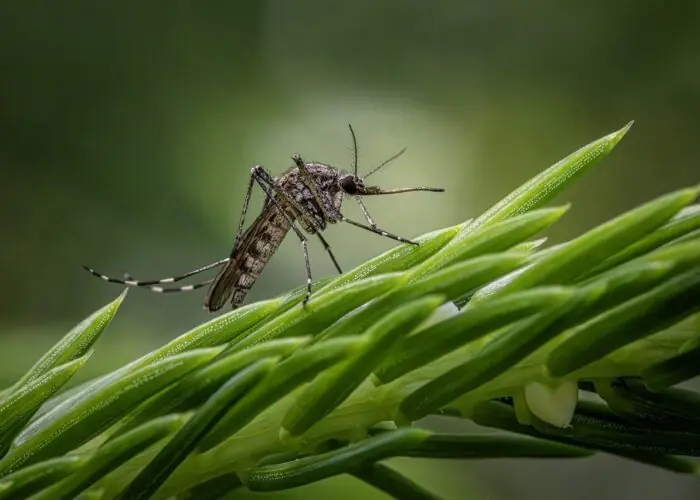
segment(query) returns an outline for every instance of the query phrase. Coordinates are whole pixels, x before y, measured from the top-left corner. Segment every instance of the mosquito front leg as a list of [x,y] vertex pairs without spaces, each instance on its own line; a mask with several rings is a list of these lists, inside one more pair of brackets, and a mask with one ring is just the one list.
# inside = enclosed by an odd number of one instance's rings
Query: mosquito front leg
[[234,244],[233,248],[231,252],[232,257],[237,249],[241,239],[243,231],[244,223],[248,208],[252,192],[252,190],[255,180],[253,174],[251,174],[244,201],[239,223],[239,225]]
[[397,241],[410,244],[417,246],[419,245],[419,243],[393,234],[386,231],[376,226],[372,227],[352,220],[342,216],[341,220],[355,226]]
[[296,225],[295,222],[278,202],[273,194],[278,194],[283,192],[276,183],[260,165],[253,168],[252,176],[271,201],[289,222],[291,228],[296,234],[301,242],[306,270],[307,280],[307,291],[306,296],[302,303],[304,308],[310,299],[312,292],[312,276],[308,251],[308,243],[306,237]]
[[321,232],[316,232],[321,242],[333,263],[335,267],[339,274],[342,274],[343,272],[338,263],[335,257],[329,244],[322,235]]
[[363,202],[362,201],[361,197],[357,195],[353,196],[360,207],[363,214],[368,223],[371,227],[376,229],[377,227],[376,223],[374,221],[371,217]]

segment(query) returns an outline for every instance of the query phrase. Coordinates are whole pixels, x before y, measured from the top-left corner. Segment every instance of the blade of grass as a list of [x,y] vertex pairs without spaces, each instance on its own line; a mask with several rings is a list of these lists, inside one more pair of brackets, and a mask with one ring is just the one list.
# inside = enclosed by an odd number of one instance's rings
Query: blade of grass
[[447,300],[452,300],[522,265],[526,258],[526,254],[515,252],[505,252],[499,254],[482,256],[464,261],[441,270],[431,275],[402,287],[396,289],[355,310],[341,318],[324,331],[317,337],[317,341],[342,336],[355,335],[366,330],[379,318],[408,301],[430,294],[445,295]]
[[309,342],[309,337],[299,337],[295,338],[272,340],[252,347],[243,351],[217,358],[186,376],[182,379],[154,396],[128,416],[119,432],[132,428],[157,416],[172,412],[184,412],[189,411],[202,404],[224,383],[232,377],[235,373],[260,360],[267,357],[275,357],[284,358],[301,348]]
[[17,388],[11,395],[0,402],[0,455],[5,453],[10,446],[12,441],[26,424],[39,406],[71,379],[74,374],[82,367],[90,356],[92,352],[88,352],[81,357],[58,366],[38,377]]
[[324,370],[342,361],[363,347],[365,341],[360,338],[342,338],[315,344],[296,352],[277,366],[265,379],[252,390],[226,414],[200,442],[198,446],[200,452],[205,452],[220,444],[227,438],[242,428],[264,410],[290,393],[302,384],[311,380]]
[[126,290],[113,301],[96,311],[77,325],[70,331],[55,345],[45,353],[42,357],[26,374],[21,377],[14,387],[16,389],[39,377],[54,368],[85,355],[91,348],[110,323],[126,295]]
[[68,404],[64,407],[58,407],[26,428],[15,440],[11,449],[0,461],[0,477],[19,468],[41,460],[62,454],[88,441],[105,430],[144,400],[166,387],[197,367],[209,361],[220,352],[220,348],[194,350],[170,357],[136,371],[95,392],[77,404]]
[[634,123],[630,121],[625,127],[588,144],[558,162],[534,177],[504,198],[471,223],[473,228],[492,223],[532,210],[545,204],[612,151]]
[[186,423],[186,416],[174,414],[155,419],[109,442],[98,449],[84,466],[67,478],[35,495],[31,500],[70,500],[115,469],[151,446],[174,433]]
[[79,470],[87,461],[88,457],[79,455],[72,455],[47,460],[22,469],[4,477],[0,482],[0,499],[4,500],[29,498],[32,494],[36,493]]
[[278,358],[264,358],[247,367],[235,375],[215,392],[207,401],[159,452],[154,459],[150,461],[116,498],[116,500],[137,500],[150,498],[160,487],[175,469],[195,448],[198,442],[207,432],[243,395],[257,384],[269,373],[278,362]]
[[469,305],[458,314],[401,340],[392,350],[384,361],[374,370],[374,381],[376,385],[386,384],[457,349],[462,346],[498,329],[557,304],[562,303],[571,299],[573,291],[567,288],[550,286],[537,288],[504,296],[504,297]]
[[583,275],[588,269],[632,244],[661,225],[698,196],[698,188],[680,190],[657,198],[593,229],[562,246],[556,251],[548,253],[512,275],[495,282],[476,293],[472,300],[477,300],[545,284],[566,284]]
[[410,332],[429,317],[444,301],[443,297],[430,295],[407,303],[391,312],[372,326],[363,336],[366,342],[360,351],[319,376],[312,384],[306,387],[287,410],[281,424],[281,436],[299,436],[308,430],[317,422],[329,414],[343,402],[370,374],[372,370],[383,358],[391,347],[399,338],[407,336]]
[[700,293],[700,272],[691,270],[672,279],[648,292],[618,306],[573,329],[565,340],[551,351],[546,362],[546,368],[552,377],[563,377],[630,343],[661,330],[700,310],[700,301],[696,300]]
[[417,484],[394,469],[380,463],[376,463],[371,465],[353,470],[351,474],[366,483],[386,493],[393,498],[405,500],[439,500],[440,498]]
[[337,318],[377,296],[402,283],[405,278],[400,274],[387,274],[361,280],[333,290],[309,302],[305,309],[301,304],[280,315],[266,323],[232,345],[231,350],[236,351],[242,350],[259,343],[273,339],[311,334],[321,331],[334,322]]
[[322,454],[299,459],[292,462],[263,466],[250,471],[248,477],[244,479],[244,484],[252,491],[275,491],[304,485],[354,470],[359,467],[399,454],[404,450],[416,446],[430,435],[429,431],[416,428],[398,430],[385,433],[356,442],[342,448]]

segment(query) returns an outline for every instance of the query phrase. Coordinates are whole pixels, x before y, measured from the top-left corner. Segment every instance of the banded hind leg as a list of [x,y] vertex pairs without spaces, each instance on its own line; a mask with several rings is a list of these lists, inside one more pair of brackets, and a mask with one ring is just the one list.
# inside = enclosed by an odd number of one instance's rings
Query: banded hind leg
[[133,287],[142,287],[157,293],[185,292],[198,289],[211,283],[212,279],[206,280],[199,283],[177,287],[163,287],[161,285],[174,283],[219,266],[228,262],[231,258],[226,258],[177,276],[151,280],[138,280],[134,279],[126,272],[124,278],[118,278],[105,275],[85,265],[81,266],[89,273],[107,282],[120,284]]
[[[116,283],[134,287],[144,287],[156,293],[167,293],[193,291],[208,285],[214,281],[214,279],[208,279],[195,284],[178,287],[164,287],[160,285],[175,283],[195,275],[230,262],[230,256],[228,257],[177,276],[151,280],[136,280],[128,273],[124,273],[124,277],[121,279],[102,274],[87,266],[81,265],[84,269],[93,275],[107,282]],[[254,181],[251,175],[244,201],[236,237],[231,255],[234,253],[240,241],[253,187]]]

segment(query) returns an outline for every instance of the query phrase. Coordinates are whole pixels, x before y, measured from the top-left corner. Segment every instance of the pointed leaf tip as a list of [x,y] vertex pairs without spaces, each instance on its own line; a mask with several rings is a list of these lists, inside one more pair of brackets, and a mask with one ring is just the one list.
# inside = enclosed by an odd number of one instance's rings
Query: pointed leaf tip
[[75,326],[67,333],[35,363],[33,367],[15,384],[14,390],[37,378],[54,368],[84,355],[94,344],[109,325],[120,306],[126,292],[126,290],[115,299],[94,312]]
[[532,178],[509,194],[473,221],[469,226],[469,231],[486,224],[492,224],[501,220],[535,209],[544,205],[612,151],[633,124],[631,122],[621,129],[598,139],[583,146]]
[[27,465],[49,458],[63,454],[83,444],[101,433],[129,413],[141,403],[198,367],[209,362],[222,351],[223,346],[218,348],[196,349],[169,357],[126,374],[90,391],[85,391],[86,395],[83,399],[69,399],[57,406],[25,428],[14,440],[12,449],[0,460],[0,474],[8,473]]
[[617,141],[615,142],[619,142],[626,134],[631,128],[634,124],[634,120],[631,120],[623,127],[617,131],[609,135],[612,137],[616,137]]

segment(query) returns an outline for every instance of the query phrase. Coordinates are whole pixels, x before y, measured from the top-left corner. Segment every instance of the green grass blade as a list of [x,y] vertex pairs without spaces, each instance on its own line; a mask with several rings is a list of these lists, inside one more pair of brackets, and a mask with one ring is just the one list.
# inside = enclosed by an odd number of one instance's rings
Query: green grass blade
[[196,327],[166,344],[165,346],[152,352],[126,367],[130,369],[144,366],[172,355],[196,348],[205,348],[223,345],[238,338],[253,327],[275,315],[278,311],[283,299],[273,299],[248,305],[233,310]]
[[429,276],[396,289],[361,308],[356,309],[336,322],[318,336],[319,340],[342,336],[359,334],[371,326],[375,321],[406,302],[429,294],[442,295],[446,296],[447,300],[455,300],[471,290],[482,286],[486,283],[515,269],[524,263],[527,255],[523,253],[513,252],[506,252],[499,254],[482,256],[464,261],[439,271]]
[[638,454],[660,453],[672,455],[693,456],[700,456],[700,433],[694,432],[671,430],[662,430],[657,428],[641,427],[615,414],[605,404],[583,400],[579,402],[570,426],[562,428],[556,427],[533,418],[533,428],[547,435],[566,437],[601,448]]
[[695,433],[700,434],[700,397],[697,393],[680,389],[673,389],[656,392],[649,391],[640,380],[626,378],[621,380],[605,381],[597,381],[595,385],[596,391],[605,401],[614,413],[638,426],[661,430]]
[[550,286],[537,288],[516,293],[492,300],[470,304],[458,314],[399,341],[385,360],[374,370],[374,381],[376,385],[385,384],[452,352],[462,346],[500,328],[557,304],[570,300],[573,292],[565,287]]
[[242,486],[242,483],[235,473],[227,473],[196,485],[178,494],[174,500],[222,500],[228,495]]
[[631,122],[621,129],[584,146],[531,179],[504,198],[471,223],[474,228],[493,223],[541,207],[580,177],[599,161],[610,153],[631,127],[633,122]]
[[666,359],[646,368],[642,371],[641,375],[647,385],[654,390],[661,390],[691,379],[700,375],[700,365],[697,361],[700,357],[700,342],[693,347],[677,355]]
[[271,320],[255,330],[232,346],[232,350],[241,350],[262,342],[283,337],[289,337],[313,334],[321,331],[334,322],[337,318],[381,294],[402,283],[405,279],[402,274],[387,274],[361,280],[335,289],[318,297],[311,299],[305,308],[300,304]]
[[68,456],[50,459],[24,468],[4,477],[0,482],[0,499],[4,500],[29,498],[33,494],[44,489],[81,469],[87,461],[87,457],[78,455]]
[[207,401],[159,452],[154,459],[150,461],[116,498],[123,500],[137,500],[150,498],[159,488],[176,468],[195,448],[198,442],[207,432],[243,395],[257,384],[269,373],[278,362],[278,358],[266,358],[256,362],[239,372],[217,390]]
[[512,248],[513,251],[520,251],[529,253],[534,251],[540,248],[544,244],[548,241],[548,237],[544,237],[534,240],[526,241],[517,245]]
[[181,415],[169,415],[151,421],[107,443],[99,448],[85,465],[67,478],[35,495],[31,500],[70,500],[124,463],[163,439],[171,435],[184,425],[186,418]]
[[426,234],[414,239],[419,245],[402,244],[392,248],[362,264],[354,269],[335,278],[317,291],[316,294],[324,294],[345,284],[376,275],[390,273],[407,270],[429,258],[448,243],[460,230],[468,222],[462,224],[442,229]]
[[62,454],[86,442],[101,433],[143,401],[199,366],[209,361],[220,352],[219,348],[194,350],[170,357],[141,369],[121,378],[93,393],[75,405],[69,400],[29,426],[16,438],[12,448],[0,462],[0,476],[3,476],[23,466],[48,458]]
[[77,325],[62,338],[59,342],[46,352],[38,362],[14,385],[15,389],[37,378],[53,368],[83,356],[88,352],[110,323],[120,306],[126,294],[126,290],[113,301],[96,311]]
[[589,275],[595,275],[607,270],[613,268],[647,253],[684,236],[700,228],[700,205],[692,205],[681,210],[676,216],[663,226],[628,247],[620,252],[607,259],[590,271]]
[[574,458],[587,457],[593,455],[591,451],[578,447],[548,440],[502,433],[490,434],[451,434],[433,433],[426,439],[416,446],[405,451],[401,456],[420,458],[447,459],[477,459],[510,458]]
[[326,453],[303,458],[288,463],[269,465],[253,469],[243,483],[252,491],[273,491],[291,488],[308,484],[330,477],[348,472],[362,466],[370,464],[385,458],[401,454],[403,450],[409,449],[417,445],[429,436],[431,432],[415,428],[409,428],[385,433],[353,443],[345,447]]
[[82,493],[76,497],[75,496],[75,500],[101,500],[104,496],[105,491],[103,488],[93,489]]
[[161,347],[112,372],[88,382],[57,396],[38,412],[42,414],[70,400],[72,405],[78,404],[93,393],[123,377],[139,369],[174,355],[194,349],[213,347],[223,345],[243,334],[254,326],[278,313],[286,299],[282,297],[246,305],[216,317],[209,321],[204,323],[177,337]]
[[261,412],[290,393],[302,384],[311,380],[324,370],[344,360],[359,350],[365,343],[364,339],[358,338],[344,338],[331,340],[315,344],[307,348],[298,351],[278,365],[271,373],[224,416],[205,438],[201,440],[199,447],[200,452],[204,452],[220,444],[227,438],[239,430]]
[[495,282],[478,294],[473,299],[521,290],[543,284],[566,284],[585,273],[600,262],[624,249],[661,225],[698,196],[698,188],[680,190],[653,200],[591,230],[557,249],[536,260],[531,264],[513,275],[502,278],[502,283]]
[[371,374],[372,370],[382,359],[399,338],[409,335],[411,331],[428,318],[445,300],[440,296],[428,296],[407,303],[391,312],[376,323],[363,335],[366,341],[362,349],[351,357],[321,375],[296,398],[294,403],[287,411],[282,421],[282,433],[291,436],[300,436],[316,423],[334,410]]
[[473,357],[458,365],[420,387],[405,397],[399,407],[401,415],[411,422],[438,410],[462,395],[481,386],[497,377],[555,336],[560,330],[550,328],[554,323],[579,303],[590,301],[597,292],[593,290],[585,293],[581,290],[562,303],[551,307],[535,315],[520,321],[494,334],[493,338]]
[[[608,453],[632,460],[666,469],[674,472],[698,474],[698,466],[692,461],[685,458],[667,455],[657,452],[642,452],[630,446],[624,447],[624,438],[617,431],[624,423],[617,420],[602,420],[601,415],[577,413],[573,424],[577,427],[573,433],[573,427],[563,429],[540,425],[540,429],[547,430],[548,434],[543,434],[532,426],[518,423],[513,408],[503,403],[490,401],[479,403],[473,407],[470,417],[480,425],[497,428],[513,432],[589,449]],[[597,439],[589,439],[592,433]]]
[[88,352],[81,357],[65,363],[52,369],[40,376],[32,379],[18,388],[7,397],[0,402],[0,454],[4,454],[11,444],[13,440],[29,420],[34,412],[53,394],[69,381],[72,377],[85,363],[92,353]]
[[309,342],[310,337],[296,337],[298,338],[279,339],[262,343],[245,350],[224,356],[220,356],[209,363],[197,369],[180,380],[157,394],[128,416],[120,431],[132,428],[157,416],[173,412],[183,412],[191,410],[203,403],[224,383],[232,377],[235,373],[260,360],[267,357],[277,357],[284,358],[301,348]]
[[433,494],[398,472],[394,469],[380,463],[360,468],[352,471],[351,474],[366,483],[388,494],[391,498],[395,498],[405,500],[438,500],[441,498]]
[[529,239],[555,223],[568,211],[569,206],[534,210],[491,225],[474,229],[467,227],[463,229],[467,234],[459,234],[452,241],[430,258],[414,268],[410,270],[411,280],[415,280],[460,261],[485,255],[505,251]]
[[634,341],[641,339],[675,323],[699,310],[700,303],[697,299],[700,294],[700,272],[692,270],[674,278],[650,291],[604,313],[570,331],[567,338],[550,353],[546,361],[546,368],[553,377],[563,377]]

